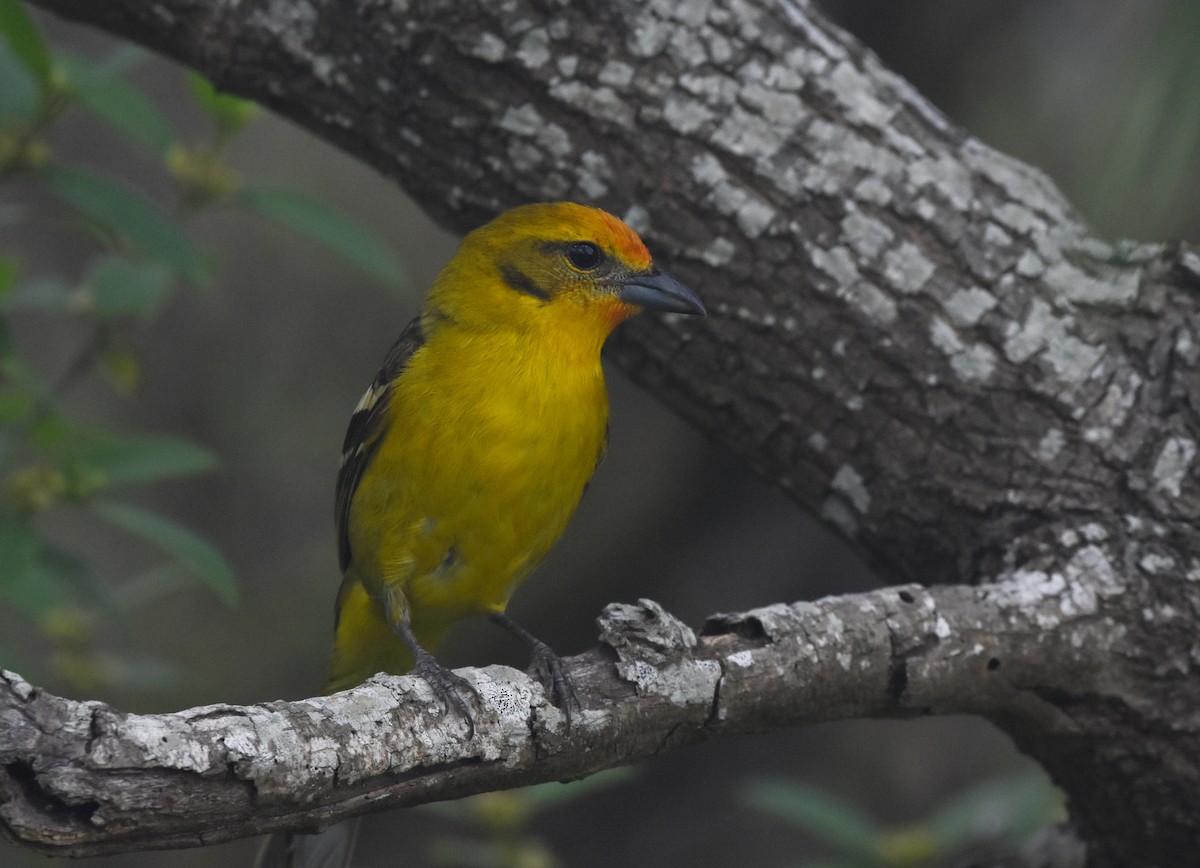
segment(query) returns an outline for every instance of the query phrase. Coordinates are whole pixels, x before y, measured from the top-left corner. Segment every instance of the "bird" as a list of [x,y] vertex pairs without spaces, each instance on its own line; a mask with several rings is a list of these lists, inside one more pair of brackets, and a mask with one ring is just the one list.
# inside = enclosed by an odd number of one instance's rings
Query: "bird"
[[565,710],[569,727],[573,690],[555,653],[505,613],[510,597],[562,535],[607,447],[609,408],[600,349],[615,326],[643,310],[705,315],[704,303],[682,281],[656,265],[642,240],[626,223],[604,210],[570,202],[547,202],[513,207],[467,235],[428,291],[419,315],[401,332],[350,418],[336,483],[336,534],[343,579],[337,596],[334,645],[325,685],[327,694],[352,687],[378,672],[418,675],[429,683],[447,711],[452,705],[475,730],[465,697],[474,687],[437,661],[434,652],[454,623],[483,614],[525,642],[551,699]]
[[[428,682],[446,710],[454,708],[474,736],[474,722],[464,697],[475,691],[471,684],[439,663],[433,653],[455,622],[484,614],[526,642],[549,697],[562,708],[567,727],[575,692],[558,656],[505,612],[510,597],[563,533],[607,447],[608,400],[600,358],[604,341],[617,325],[643,310],[706,315],[701,299],[676,277],[657,267],[638,234],[620,219],[600,209],[565,201],[516,206],[469,234],[430,287],[419,315],[403,330],[350,417],[337,476],[335,510],[338,555],[343,578],[337,597],[333,650],[324,687],[327,694],[353,687],[376,673],[415,674]],[[316,835],[271,835],[259,850],[255,865],[345,868],[352,858],[357,822],[341,822]]]

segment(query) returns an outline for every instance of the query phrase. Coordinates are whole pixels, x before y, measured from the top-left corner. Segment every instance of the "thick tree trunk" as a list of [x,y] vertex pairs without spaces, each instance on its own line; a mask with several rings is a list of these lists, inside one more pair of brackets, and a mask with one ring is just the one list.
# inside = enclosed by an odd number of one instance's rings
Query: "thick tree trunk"
[[[888,624],[890,704],[836,706],[847,714],[976,710],[1003,726],[1070,794],[1071,816],[1095,864],[1191,865],[1200,835],[1200,559],[1200,487],[1196,478],[1200,255],[1180,245],[1112,244],[1092,236],[1046,177],[967,136],[807,2],[728,0],[626,4],[465,3],[455,0],[276,3],[209,0],[36,0],[39,5],[140,41],[205,72],[223,88],[261,101],[380,168],[450,226],[463,230],[517,202],[561,197],[595,202],[623,214],[706,299],[713,314],[707,321],[643,319],[613,343],[611,356],[635,378],[838,529],[893,581],[997,583],[974,591],[972,618]],[[866,674],[853,640],[881,611],[869,597],[821,633],[845,655],[847,690]],[[962,648],[961,697],[947,705],[944,674],[922,662],[944,647]],[[772,630],[750,620],[711,627],[771,642]]]

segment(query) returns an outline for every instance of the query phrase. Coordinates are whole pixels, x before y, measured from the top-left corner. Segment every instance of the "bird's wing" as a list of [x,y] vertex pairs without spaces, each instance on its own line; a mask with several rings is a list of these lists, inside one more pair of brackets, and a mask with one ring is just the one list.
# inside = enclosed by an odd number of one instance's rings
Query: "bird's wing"
[[356,489],[380,442],[385,429],[386,410],[394,383],[416,351],[425,343],[419,316],[407,326],[388,353],[378,374],[359,402],[350,420],[343,446],[342,457],[337,479],[335,513],[340,566],[344,574],[351,561],[351,554],[348,530],[350,511]]

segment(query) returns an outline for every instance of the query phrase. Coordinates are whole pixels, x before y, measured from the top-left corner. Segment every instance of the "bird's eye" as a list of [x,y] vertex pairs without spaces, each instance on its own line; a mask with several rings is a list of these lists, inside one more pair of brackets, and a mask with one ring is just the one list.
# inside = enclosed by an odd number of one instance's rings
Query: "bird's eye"
[[573,242],[566,248],[566,256],[570,264],[581,271],[590,271],[599,265],[601,258],[601,253],[596,244],[589,242]]

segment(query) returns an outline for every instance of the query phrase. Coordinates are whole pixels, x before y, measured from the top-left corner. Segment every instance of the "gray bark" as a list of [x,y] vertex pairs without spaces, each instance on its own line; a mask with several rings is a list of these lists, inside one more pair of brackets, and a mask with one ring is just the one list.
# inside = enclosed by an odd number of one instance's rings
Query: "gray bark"
[[[1091,864],[1191,865],[1200,831],[1200,533],[1200,486],[1196,478],[1200,254],[1182,245],[1110,243],[1093,235],[1046,177],[964,134],[808,2],[730,0],[568,5],[522,0],[493,4],[450,0],[275,3],[208,0],[36,0],[39,5],[140,41],[205,72],[223,88],[261,101],[378,167],[450,227],[466,229],[516,202],[560,197],[594,202],[622,214],[710,304],[708,321],[641,318],[611,342],[612,359],[690,420],[837,528],[889,581],[990,584],[919,591],[892,592],[776,610],[779,618],[717,619],[702,651],[724,640],[771,650],[778,622],[838,607],[838,621],[807,622],[779,670],[724,664],[694,673],[754,710],[754,727],[845,715],[974,711],[995,720],[1064,787]],[[619,747],[621,763],[645,755],[643,736],[660,748],[726,728],[710,719],[712,692],[690,724],[677,717]],[[256,825],[224,819],[169,841],[191,844],[284,825],[277,810]],[[12,792],[51,792],[32,753],[27,771],[8,777],[0,815],[12,833]],[[561,753],[589,736],[585,724],[561,741],[533,727],[548,777],[562,777]],[[589,708],[615,714],[646,695],[619,678]],[[441,779],[456,779],[460,744],[434,728]],[[404,777],[377,804],[409,804],[427,790]],[[326,743],[326,767],[352,768],[359,751]],[[491,772],[486,786],[528,783],[536,774]],[[250,711],[197,712],[204,722],[245,720]],[[343,810],[322,804],[309,818],[323,823]],[[787,673],[802,675],[782,696],[772,686]],[[348,699],[305,705],[323,716]],[[304,724],[309,738],[338,730]]]
[[[651,601],[608,607],[600,620],[602,646],[569,661],[582,704],[569,725],[530,677],[502,666],[461,670],[479,690],[473,739],[460,715],[446,714],[425,681],[414,677],[377,676],[355,690],[315,699],[248,706],[214,705],[154,716],[122,713],[100,702],[77,702],[47,695],[7,671],[0,678],[0,818],[8,835],[50,854],[78,856],[145,848],[196,846],[283,829],[317,829],[356,814],[545,781],[575,778],[721,735],[852,717],[968,712],[1013,717],[1052,731],[1070,724],[1028,684],[1060,687],[1078,677],[1054,659],[1065,648],[1092,647],[1093,618],[1085,613],[1063,619],[1061,594],[1035,594],[1021,582],[988,586],[907,586],[712,617],[699,636]],[[1036,631],[1046,637],[1039,643],[1026,641]]]

